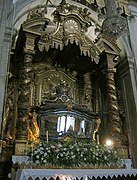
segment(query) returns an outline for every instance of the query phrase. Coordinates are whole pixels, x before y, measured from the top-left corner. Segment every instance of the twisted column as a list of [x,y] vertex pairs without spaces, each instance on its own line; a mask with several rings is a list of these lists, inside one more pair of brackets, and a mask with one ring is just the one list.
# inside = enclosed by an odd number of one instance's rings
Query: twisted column
[[116,145],[120,145],[122,142],[121,143],[122,133],[122,128],[121,128],[122,126],[121,121],[119,115],[118,106],[118,102],[116,92],[115,82],[114,77],[115,69],[113,68],[108,68],[107,77],[107,85],[108,93],[107,91],[108,95],[108,115],[109,121],[110,133]]
[[30,103],[31,90],[30,87],[31,82],[32,68],[32,61],[34,53],[34,51],[32,51],[25,49],[24,64],[21,70],[19,86],[20,93],[19,91],[18,108],[18,114],[17,131],[17,138],[20,139],[27,139],[27,120],[29,119]]
[[24,61],[20,72],[19,87],[18,107],[18,113],[17,130],[17,139],[21,139],[26,140],[28,139],[28,133],[27,124],[30,118],[30,115],[29,115],[31,103],[30,104],[31,93],[31,89],[32,71],[32,61],[35,53],[34,48],[34,38],[27,37],[26,43],[26,47],[24,49],[24,53],[25,53],[24,57]]

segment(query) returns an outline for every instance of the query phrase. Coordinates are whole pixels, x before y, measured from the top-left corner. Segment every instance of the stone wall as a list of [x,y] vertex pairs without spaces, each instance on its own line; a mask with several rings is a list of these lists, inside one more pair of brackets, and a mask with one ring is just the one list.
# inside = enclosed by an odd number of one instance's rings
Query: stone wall
[[[12,14],[10,17],[9,15],[12,5],[12,1],[10,0],[1,0],[0,3],[0,37],[0,125],[2,121],[3,108],[4,100],[4,98],[5,86],[7,78],[7,74],[9,61],[10,57],[9,57],[11,49],[11,40],[12,28],[11,24],[7,23],[10,21],[8,21],[9,17],[12,18]],[[0,127],[0,133],[1,131],[1,125]]]

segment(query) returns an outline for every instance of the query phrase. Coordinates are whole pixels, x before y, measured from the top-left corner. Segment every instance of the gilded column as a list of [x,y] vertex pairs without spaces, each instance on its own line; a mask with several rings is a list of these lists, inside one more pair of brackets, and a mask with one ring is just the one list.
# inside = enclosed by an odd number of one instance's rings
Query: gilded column
[[24,51],[25,53],[24,60],[24,64],[21,70],[20,79],[19,91],[18,108],[18,121],[17,138],[20,139],[27,139],[27,126],[26,121],[27,121],[29,117],[30,105],[30,99],[31,91],[30,87],[31,79],[32,61],[34,53],[34,51],[29,50],[25,49]]
[[112,137],[116,147],[122,145],[122,125],[121,120],[119,114],[118,102],[116,92],[115,82],[114,75],[116,71],[116,69],[114,68],[112,56],[111,55],[107,55],[108,61],[113,63],[108,63],[107,75],[107,79],[108,101],[108,114],[109,124],[109,128],[111,136]]
[[84,73],[84,85],[85,99],[86,104],[91,111],[92,109],[92,86],[90,73],[86,73],[85,75]]
[[[18,113],[17,130],[16,139],[20,141],[19,143],[16,143],[16,154],[22,154],[25,148],[26,149],[27,149],[26,145],[28,140],[28,127],[29,119],[31,119],[30,115],[31,99],[31,89],[32,71],[32,61],[35,53],[34,48],[34,42],[35,38],[34,37],[26,34],[26,42],[24,50],[24,59],[21,70],[20,71],[19,88],[18,107]],[[22,147],[22,149],[19,148],[20,144]],[[24,141],[24,145],[23,143]]]

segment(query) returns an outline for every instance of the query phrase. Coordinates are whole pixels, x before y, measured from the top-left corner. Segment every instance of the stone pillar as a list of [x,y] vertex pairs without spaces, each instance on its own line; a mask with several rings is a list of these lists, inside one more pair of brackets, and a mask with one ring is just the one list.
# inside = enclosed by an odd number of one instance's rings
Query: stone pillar
[[125,116],[125,120],[126,124],[128,137],[129,147],[129,157],[132,159],[134,168],[137,168],[137,140],[136,142],[137,136],[137,126],[134,125],[137,123],[137,90],[136,92],[137,86],[137,81],[135,71],[135,59],[131,57],[127,57],[127,60],[123,61],[121,59],[121,61],[118,65],[118,69],[120,76],[120,80],[122,92],[122,98],[124,99],[123,103],[124,103]]
[[85,98],[86,104],[91,111],[92,109],[92,86],[90,73],[86,73],[85,75],[84,73],[84,86]]
[[12,13],[11,11],[10,17],[8,15],[12,8],[12,1],[6,0],[0,0],[0,135],[2,140],[3,138],[3,124],[2,126],[3,120],[3,115],[4,105],[5,98],[4,100],[5,93],[5,89],[7,82],[7,74],[10,58],[11,46],[11,42],[13,34],[12,27],[12,21],[9,21],[10,18],[12,19]]
[[26,46],[24,49],[24,53],[25,53],[24,57],[24,61],[22,67],[20,75],[19,85],[19,89],[18,108],[18,118],[17,125],[16,144],[15,153],[18,154],[23,154],[26,149],[27,149],[28,133],[27,124],[30,118],[30,115],[29,115],[31,103],[30,101],[31,97],[31,89],[32,71],[32,61],[35,53],[34,48],[34,42],[35,38],[30,36],[26,35],[27,39],[26,40]]
[[108,97],[108,112],[109,128],[110,134],[114,142],[114,146],[117,147],[122,146],[122,125],[119,114],[118,102],[116,92],[115,82],[114,75],[116,71],[113,64],[113,55],[107,55],[108,64],[107,75],[107,87],[108,93],[107,91]]
[[130,150],[129,148],[130,156],[131,160],[132,159],[134,168],[137,168],[137,126],[134,124],[137,124],[137,43],[136,39],[137,35],[136,31],[137,27],[137,3],[134,1],[128,1],[128,4],[126,10],[128,9],[130,12],[130,16],[128,16],[133,18],[127,18],[128,27],[128,31],[127,35],[123,34],[122,39],[123,44],[125,49],[127,59],[123,59],[119,62],[118,67],[121,79],[122,95],[124,100],[124,104],[126,117],[126,121],[128,136]]

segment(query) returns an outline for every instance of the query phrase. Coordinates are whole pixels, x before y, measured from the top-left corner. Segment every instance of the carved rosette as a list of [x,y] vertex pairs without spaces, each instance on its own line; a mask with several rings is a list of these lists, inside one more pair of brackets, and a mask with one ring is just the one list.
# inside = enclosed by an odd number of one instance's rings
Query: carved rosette
[[22,67],[20,75],[19,90],[18,107],[18,114],[17,131],[17,139],[27,139],[27,121],[29,120],[30,102],[31,92],[31,88],[32,70],[32,63],[33,57],[36,51],[28,49],[25,48],[24,50],[25,54],[24,59],[24,63]]
[[121,145],[122,141],[121,138],[122,140],[122,133],[121,122],[119,114],[118,102],[116,92],[115,82],[114,77],[115,69],[113,68],[109,68],[108,71],[107,76],[108,84],[107,82],[108,90],[108,108],[109,108],[108,110],[110,130],[111,135],[114,141],[116,146]]

